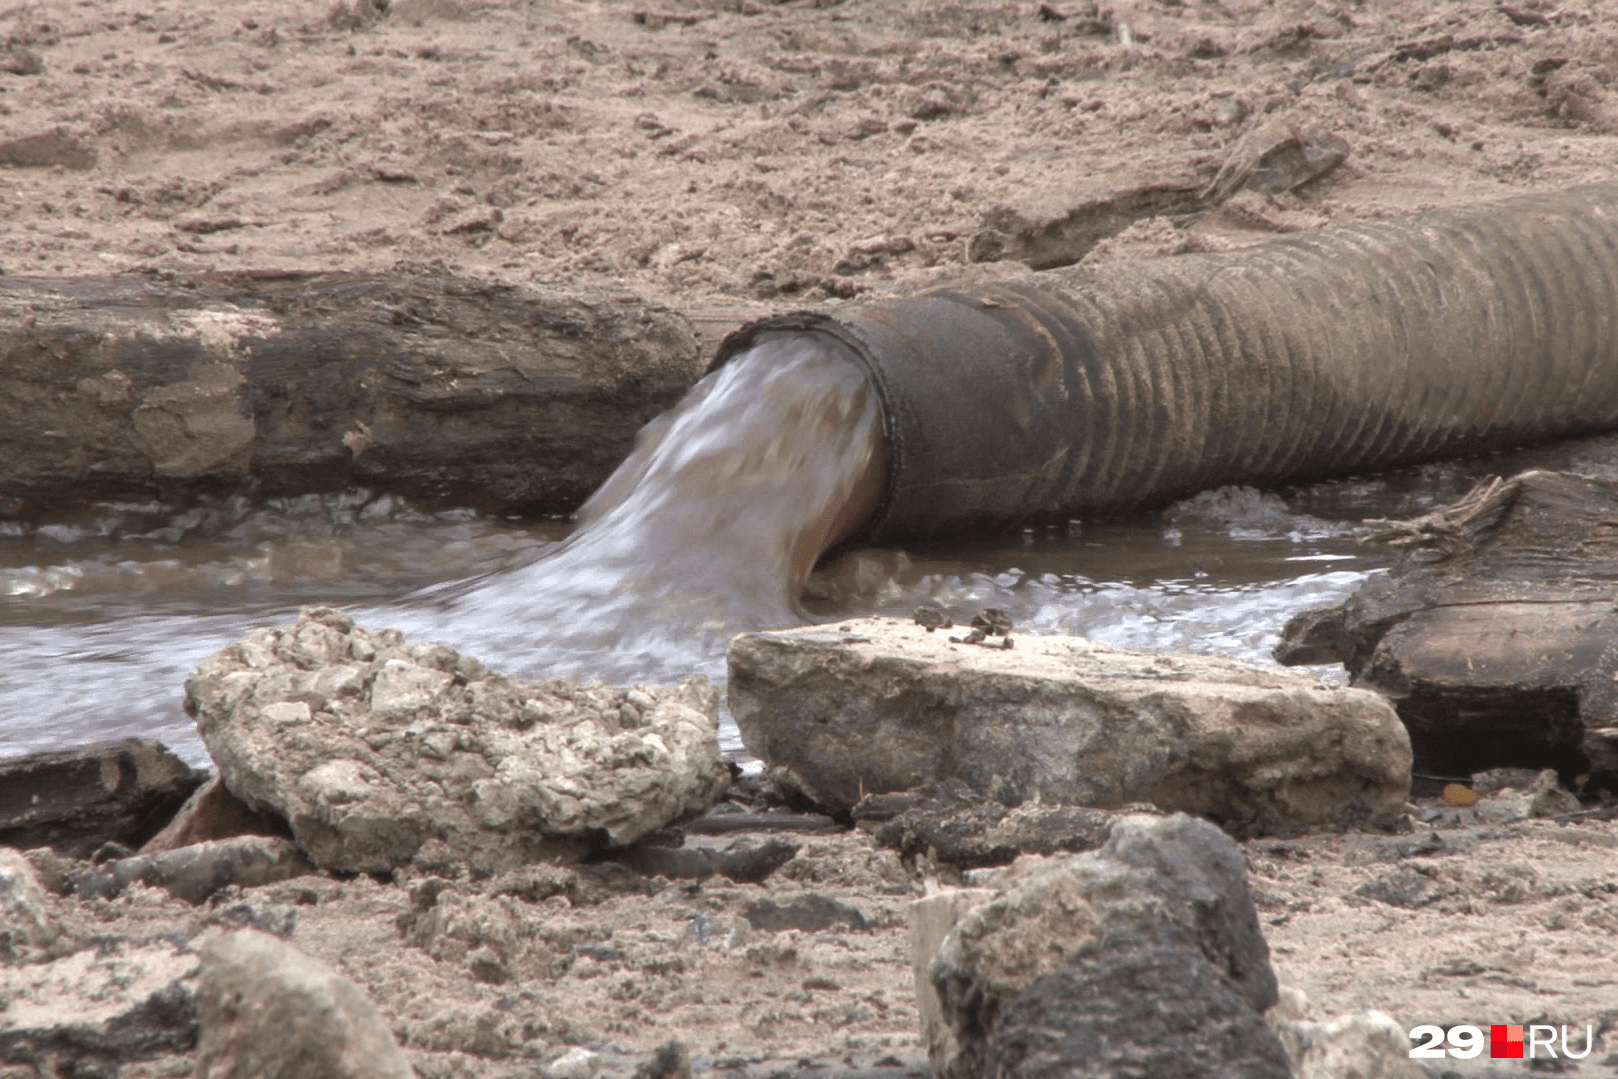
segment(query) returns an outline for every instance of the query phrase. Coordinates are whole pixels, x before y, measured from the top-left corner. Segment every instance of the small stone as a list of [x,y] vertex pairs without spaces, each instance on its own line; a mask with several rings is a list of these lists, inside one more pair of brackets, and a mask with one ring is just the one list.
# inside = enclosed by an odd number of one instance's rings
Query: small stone
[[1424,1079],[1428,1074],[1409,1058],[1411,1042],[1406,1030],[1390,1017],[1378,1011],[1365,1010],[1323,1022],[1284,1018],[1272,1013],[1269,1021],[1291,1061],[1296,1079],[1345,1079],[1374,1076],[1384,1079]]
[[574,1047],[543,1068],[541,1072],[545,1079],[593,1079],[600,1067],[600,1054],[583,1047]]
[[863,930],[872,926],[866,914],[854,906],[817,893],[805,893],[779,900],[767,898],[754,901],[743,912],[743,916],[754,930],[774,932],[792,929],[813,933],[836,928]]

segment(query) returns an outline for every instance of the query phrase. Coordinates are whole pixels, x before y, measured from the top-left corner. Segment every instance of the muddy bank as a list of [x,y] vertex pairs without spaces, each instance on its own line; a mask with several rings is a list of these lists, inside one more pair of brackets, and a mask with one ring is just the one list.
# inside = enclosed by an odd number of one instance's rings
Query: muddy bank
[[[0,74],[7,111],[0,175],[10,209],[0,224],[8,274],[281,269],[389,272],[410,264],[516,283],[610,284],[656,300],[713,300],[745,308],[901,291],[998,260],[1043,267],[1132,251],[1217,246],[1322,223],[1568,185],[1612,176],[1611,3],[1601,0],[1506,8],[1481,0],[1442,7],[1324,8],[1301,2],[997,4],[628,3],[523,5],[481,0],[425,0],[335,9],[325,0],[204,11],[98,0],[68,8],[18,6],[0,24],[14,52]],[[1341,161],[1321,179],[1289,191],[1274,174],[1305,159]],[[1210,212],[1204,194],[1225,194],[1258,169],[1257,183]],[[1291,150],[1264,156],[1290,126],[1307,133]]]
[[496,511],[569,512],[612,471],[643,424],[675,402],[702,371],[701,347],[690,322],[626,295],[537,293],[448,278],[279,273],[189,277],[6,278],[0,285],[0,445],[8,460],[0,491],[8,517],[35,518],[75,500],[193,500],[199,495],[252,491],[261,496],[337,492],[358,486]]

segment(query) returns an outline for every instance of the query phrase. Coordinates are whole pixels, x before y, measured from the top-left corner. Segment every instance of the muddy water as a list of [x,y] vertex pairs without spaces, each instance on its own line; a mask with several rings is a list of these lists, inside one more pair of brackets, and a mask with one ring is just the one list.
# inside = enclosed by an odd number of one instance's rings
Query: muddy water
[[[451,508],[432,511],[362,491],[255,503],[232,498],[177,510],[156,504],[99,505],[52,521],[0,524],[0,756],[129,735],[157,736],[198,765],[207,758],[180,706],[184,678],[200,659],[257,626],[288,620],[302,603],[346,606],[363,622],[461,648],[512,674],[597,676],[623,682],[662,682],[695,671],[722,679],[724,642],[735,630],[876,611],[905,614],[922,602],[938,602],[962,618],[987,605],[1008,608],[1021,631],[1080,634],[1124,646],[1205,651],[1265,662],[1281,625],[1294,611],[1339,600],[1391,560],[1390,552],[1355,541],[1360,518],[1417,515],[1460,495],[1480,476],[1536,465],[1612,474],[1612,440],[1267,493],[1222,488],[1133,521],[1058,523],[1007,535],[965,536],[915,549],[849,552],[821,567],[799,598],[784,587],[786,553],[796,529],[842,496],[867,459],[874,404],[843,361],[791,350],[754,365],[735,362],[646,432],[636,453],[588,507],[582,529],[565,522],[501,520]],[[715,488],[747,496],[718,504],[689,494]],[[729,751],[743,753],[729,725],[722,734]]]

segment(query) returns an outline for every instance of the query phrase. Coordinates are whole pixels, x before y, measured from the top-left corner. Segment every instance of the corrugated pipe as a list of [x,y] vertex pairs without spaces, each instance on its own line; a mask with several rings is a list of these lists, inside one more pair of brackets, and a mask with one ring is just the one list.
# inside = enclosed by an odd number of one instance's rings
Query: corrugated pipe
[[866,370],[883,403],[887,474],[881,501],[856,538],[868,543],[971,524],[1127,509],[1229,482],[1258,484],[1378,469],[1416,460],[1618,428],[1618,183],[1298,234],[1223,253],[1183,255],[1085,270],[1048,272],[1009,282],[931,292],[825,312],[797,312],[750,324],[722,342],[715,367],[773,334],[812,334],[835,340]]

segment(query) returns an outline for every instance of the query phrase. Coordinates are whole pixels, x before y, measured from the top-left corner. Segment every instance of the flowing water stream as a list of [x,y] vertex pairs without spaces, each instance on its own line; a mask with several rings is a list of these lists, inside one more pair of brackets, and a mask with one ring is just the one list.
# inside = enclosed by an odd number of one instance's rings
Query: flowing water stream
[[[237,496],[178,509],[157,504],[98,504],[43,522],[0,522],[0,757],[123,736],[158,737],[196,765],[208,759],[181,707],[184,680],[199,660],[258,626],[291,620],[300,604],[345,606],[362,624],[456,647],[514,675],[597,677],[624,683],[672,681],[692,671],[724,679],[724,644],[735,631],[876,612],[906,615],[921,602],[939,602],[961,620],[987,605],[1008,609],[1020,632],[1078,634],[1126,647],[1202,651],[1266,663],[1281,626],[1295,611],[1336,602],[1393,560],[1391,551],[1355,541],[1361,518],[1415,516],[1462,495],[1478,477],[1530,467],[1572,467],[1611,475],[1612,439],[1267,493],[1227,487],[1131,520],[1057,523],[1007,534],[962,536],[909,549],[851,551],[820,567],[799,596],[788,585],[792,546],[805,527],[843,499],[871,456],[878,420],[874,398],[851,363],[815,348],[781,340],[728,364],[642,433],[635,452],[572,522],[495,519],[454,508],[430,510],[364,491],[253,502]],[[728,752],[746,755],[727,717],[721,736]]]

